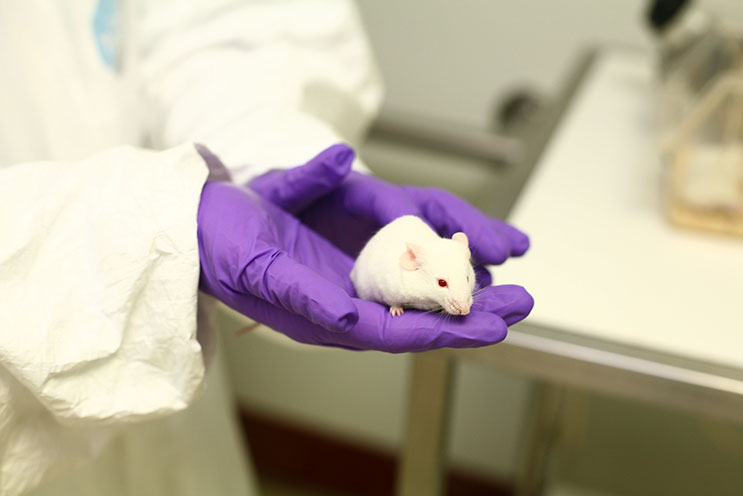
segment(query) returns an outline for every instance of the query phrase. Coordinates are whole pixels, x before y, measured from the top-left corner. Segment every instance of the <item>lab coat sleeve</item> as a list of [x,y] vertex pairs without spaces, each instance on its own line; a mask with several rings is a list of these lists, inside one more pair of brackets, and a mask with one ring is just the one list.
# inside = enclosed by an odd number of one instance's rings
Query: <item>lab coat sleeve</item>
[[0,494],[15,494],[36,483],[52,471],[98,451],[117,424],[166,414],[185,408],[199,390],[204,374],[203,358],[196,336],[196,304],[199,269],[196,222],[200,192],[209,171],[193,146],[187,145],[159,153],[129,147],[110,149],[81,162],[54,162],[21,164],[0,170],[0,426]]
[[[205,143],[230,168],[234,181],[241,183],[269,169],[290,167],[303,163],[323,149],[338,142],[358,143],[378,109],[382,94],[381,81],[354,4],[343,0],[254,1],[204,0],[190,2],[186,13],[181,1],[162,0],[143,4],[136,18],[137,32],[134,58],[148,118],[146,127],[154,148],[165,148],[189,141]],[[358,160],[354,167],[364,169]]]

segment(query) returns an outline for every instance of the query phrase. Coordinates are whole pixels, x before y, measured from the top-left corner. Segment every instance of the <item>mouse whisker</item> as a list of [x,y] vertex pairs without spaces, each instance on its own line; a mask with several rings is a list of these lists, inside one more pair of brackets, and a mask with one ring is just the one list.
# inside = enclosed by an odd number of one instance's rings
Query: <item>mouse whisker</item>
[[422,315],[438,313],[440,313],[444,312],[443,308],[433,308],[435,309],[425,310],[418,310]]
[[428,310],[426,311],[421,311],[421,314],[425,315],[428,314],[438,313],[438,310]]

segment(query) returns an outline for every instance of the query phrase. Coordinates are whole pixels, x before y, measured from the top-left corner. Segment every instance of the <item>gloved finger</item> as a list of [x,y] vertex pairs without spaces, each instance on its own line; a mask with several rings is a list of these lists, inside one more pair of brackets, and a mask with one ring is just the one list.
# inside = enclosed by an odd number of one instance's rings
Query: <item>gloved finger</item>
[[479,265],[474,267],[475,276],[476,282],[475,286],[476,290],[479,290],[488,287],[492,285],[492,276],[490,272],[483,266]]
[[308,267],[296,261],[283,251],[269,248],[264,250],[246,265],[241,275],[241,286],[249,293],[275,305],[300,315],[312,322],[334,332],[346,332],[358,322],[358,313],[350,296],[342,289],[318,274]]
[[515,285],[502,285],[500,286],[492,286],[476,293],[472,307],[472,311],[478,311],[492,313],[497,315],[503,319],[509,326],[524,319],[531,311],[535,302],[532,297],[523,287]]
[[452,329],[444,329],[435,341],[433,349],[445,347],[452,348],[468,348],[488,346],[503,341],[508,334],[508,327],[505,321],[497,315],[487,312],[471,312],[467,317],[452,317],[448,325],[452,327],[452,321],[461,325]]
[[486,346],[503,340],[507,333],[507,326],[501,318],[490,312],[474,312],[465,317],[459,317],[409,310],[397,317],[392,317],[387,306],[364,300],[354,299],[359,313],[359,321],[348,333],[331,336],[335,345],[358,349],[371,349],[395,353],[414,352],[446,347],[457,348]]
[[510,256],[521,256],[527,251],[530,246],[530,241],[528,235],[527,235],[510,224],[499,219],[492,218],[492,222],[495,230],[509,238],[511,249]]
[[357,217],[374,220],[378,225],[382,226],[403,215],[416,215],[421,216],[420,210],[399,187],[377,178],[352,171],[344,182],[343,186],[336,194],[340,196],[336,199],[338,207]]
[[425,351],[445,347],[458,348],[487,346],[502,341],[507,334],[507,327],[503,319],[490,312],[474,312],[465,317],[451,317],[415,311],[406,311],[403,315],[392,318],[387,307],[367,300],[354,299],[359,315],[359,322],[346,333],[331,332],[305,319],[300,315],[280,309],[261,299],[249,296],[250,301],[246,303],[247,307],[243,310],[240,305],[230,305],[235,309],[299,342],[352,350],[373,350],[397,353]]
[[295,213],[305,208],[306,206],[337,188],[350,171],[355,155],[354,151],[348,146],[344,144],[336,144],[326,149],[303,165],[285,170],[274,170],[257,177],[249,183],[249,187],[255,191],[261,196],[288,212]]
[[511,252],[511,246],[509,237],[504,235],[496,229],[493,220],[465,201],[446,191],[434,188],[422,188],[407,186],[405,190],[420,208],[425,218],[444,236],[450,236],[459,231],[464,232],[468,236],[470,243],[470,248],[475,259],[479,262],[489,264],[501,264],[507,259]]

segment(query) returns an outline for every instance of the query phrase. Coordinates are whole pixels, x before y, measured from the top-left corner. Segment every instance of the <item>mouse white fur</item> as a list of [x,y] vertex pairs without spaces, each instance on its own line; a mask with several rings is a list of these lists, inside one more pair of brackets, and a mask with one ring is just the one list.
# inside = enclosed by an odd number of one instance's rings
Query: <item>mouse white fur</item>
[[404,307],[425,310],[443,310],[452,315],[468,315],[472,304],[475,278],[467,236],[460,232],[454,234],[451,239],[439,237],[425,222],[416,216],[409,215],[397,218],[379,230],[368,242],[358,256],[350,276],[359,297],[389,305],[392,316],[402,315]]

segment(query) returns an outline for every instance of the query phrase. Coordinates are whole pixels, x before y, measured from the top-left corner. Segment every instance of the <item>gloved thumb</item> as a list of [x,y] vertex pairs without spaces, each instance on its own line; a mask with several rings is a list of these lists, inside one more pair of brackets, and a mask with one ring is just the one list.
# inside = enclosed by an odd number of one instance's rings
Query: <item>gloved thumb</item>
[[256,178],[250,182],[248,186],[261,196],[288,212],[297,213],[311,203],[332,191],[343,181],[350,171],[355,155],[354,151],[348,146],[344,144],[336,144],[326,149],[303,165],[289,169],[271,171]]

